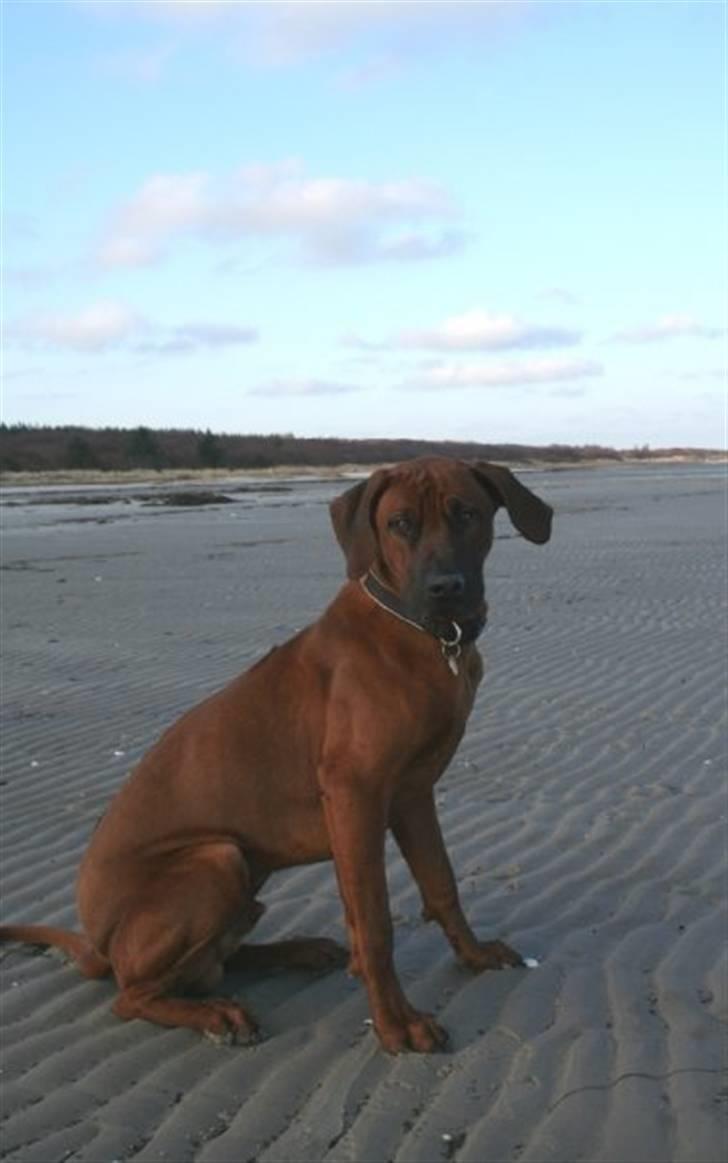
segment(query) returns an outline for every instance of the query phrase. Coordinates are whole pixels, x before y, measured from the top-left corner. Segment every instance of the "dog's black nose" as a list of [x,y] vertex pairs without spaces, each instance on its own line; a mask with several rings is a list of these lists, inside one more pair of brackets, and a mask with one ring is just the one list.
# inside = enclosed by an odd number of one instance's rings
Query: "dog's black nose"
[[427,581],[427,591],[429,596],[434,599],[442,599],[460,597],[465,591],[465,580],[462,574],[458,572],[435,574]]

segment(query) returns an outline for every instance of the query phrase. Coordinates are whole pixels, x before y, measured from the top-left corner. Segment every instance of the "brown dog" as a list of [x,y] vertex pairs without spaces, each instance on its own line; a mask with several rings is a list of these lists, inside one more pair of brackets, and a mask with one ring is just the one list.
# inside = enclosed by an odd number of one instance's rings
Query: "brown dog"
[[466,922],[436,816],[432,790],[460,741],[483,670],[474,642],[486,621],[482,567],[493,542],[493,514],[503,504],[519,532],[537,544],[549,540],[552,510],[500,466],[426,457],[376,472],[331,503],[333,526],[347,559],[349,579],[320,619],[180,719],[142,759],[97,826],[79,871],[78,906],[86,936],[41,926],[6,926],[0,937],[59,946],[92,978],[114,972],[120,991],[113,1009],[118,1016],[194,1028],[217,1036],[252,1035],[257,1027],[248,1012],[229,998],[191,1000],[182,994],[214,989],[227,967],[283,965],[325,967],[341,964],[347,952],[328,939],[293,940],[266,946],[240,944],[263,911],[255,896],[272,871],[333,858],[346,916],[350,972],[362,977],[368,992],[374,1026],[385,1050],[434,1050],[447,1038],[434,1019],[410,1006],[395,975],[384,860],[385,834],[390,827],[422,893],[425,918],[438,920],[459,958],[474,971],[522,964],[521,957],[502,942],[479,942]]

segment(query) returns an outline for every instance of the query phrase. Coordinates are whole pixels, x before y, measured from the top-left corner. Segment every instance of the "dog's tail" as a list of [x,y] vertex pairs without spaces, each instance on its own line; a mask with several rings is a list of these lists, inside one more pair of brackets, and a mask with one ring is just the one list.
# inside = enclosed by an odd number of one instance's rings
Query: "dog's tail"
[[15,941],[38,946],[46,946],[58,949],[74,961],[85,976],[93,978],[102,977],[110,973],[110,962],[95,950],[88,939],[81,934],[55,927],[40,925],[0,925],[0,941]]

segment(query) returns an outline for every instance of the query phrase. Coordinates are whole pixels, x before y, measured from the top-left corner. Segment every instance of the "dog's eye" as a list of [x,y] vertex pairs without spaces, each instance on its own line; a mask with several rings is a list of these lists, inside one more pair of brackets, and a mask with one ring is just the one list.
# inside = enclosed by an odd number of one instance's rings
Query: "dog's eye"
[[398,513],[389,519],[388,523],[388,527],[390,531],[401,536],[409,538],[415,534],[416,528],[415,521],[409,514],[403,513]]
[[454,515],[457,523],[462,526],[470,526],[477,522],[479,515],[476,509],[466,506],[458,507]]

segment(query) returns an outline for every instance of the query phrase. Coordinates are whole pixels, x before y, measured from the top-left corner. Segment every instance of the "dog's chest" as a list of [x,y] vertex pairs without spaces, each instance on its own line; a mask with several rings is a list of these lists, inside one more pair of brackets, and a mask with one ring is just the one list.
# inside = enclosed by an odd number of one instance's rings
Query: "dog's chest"
[[406,740],[402,740],[402,768],[400,776],[400,785],[413,788],[431,786],[440,778],[456,751],[466,727],[482,670],[480,659],[477,655],[475,665],[469,658],[464,660],[464,666],[457,677],[446,671],[447,683],[434,685],[426,702],[420,701],[417,731],[413,733],[417,746],[409,749]]

